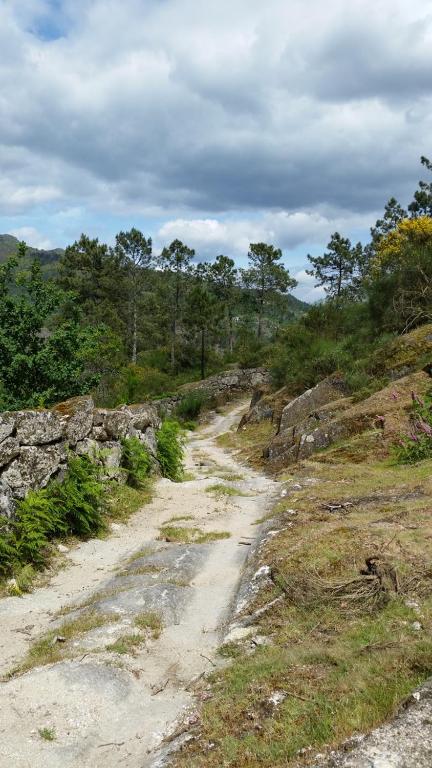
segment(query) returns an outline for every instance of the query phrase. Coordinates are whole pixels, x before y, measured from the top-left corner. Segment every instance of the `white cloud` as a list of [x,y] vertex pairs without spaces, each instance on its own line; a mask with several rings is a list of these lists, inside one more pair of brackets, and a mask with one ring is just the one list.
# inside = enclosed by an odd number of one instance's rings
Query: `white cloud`
[[336,228],[351,236],[367,228],[392,194],[407,202],[420,176],[418,157],[429,152],[432,123],[432,15],[424,0],[351,0],[348,14],[346,0],[266,0],[244,0],[198,3],[194,0],[91,0],[24,0],[0,3],[0,165],[0,215],[46,219],[47,237],[69,239],[70,223],[61,230],[61,211],[84,209],[86,226],[105,218],[155,218],[166,221],[154,235],[164,241],[178,235],[207,257],[221,251],[243,255],[251,241],[268,240],[288,251],[302,246],[322,248]]
[[18,239],[24,241],[28,246],[40,249],[49,250],[56,247],[49,238],[47,238],[34,227],[21,227],[16,229],[12,229],[9,233]]

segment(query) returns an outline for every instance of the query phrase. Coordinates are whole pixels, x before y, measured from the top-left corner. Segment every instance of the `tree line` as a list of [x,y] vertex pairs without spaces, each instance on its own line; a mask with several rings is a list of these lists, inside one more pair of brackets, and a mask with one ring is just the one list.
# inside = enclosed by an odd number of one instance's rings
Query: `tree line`
[[197,262],[195,251],[177,239],[155,255],[152,241],[136,228],[118,233],[112,247],[84,234],[64,251],[55,280],[44,280],[38,260],[34,261],[30,270],[22,269],[26,253],[25,243],[0,268],[0,292],[3,302],[0,311],[0,405],[3,409],[45,404],[93,389],[98,402],[107,405],[140,399],[174,388],[178,383],[198,375],[204,377],[209,369],[220,368],[249,350],[256,355],[270,332],[270,316],[276,314],[276,325],[290,317],[282,298],[296,283],[282,263],[282,252],[270,244],[250,244],[248,268],[238,270],[233,259],[220,254],[213,263]]
[[[99,404],[108,406],[140,400],[175,390],[179,384],[225,367],[229,362],[244,365],[271,365],[276,385],[288,384],[296,392],[337,368],[346,370],[355,388],[372,380],[367,361],[380,341],[432,319],[432,181],[421,181],[406,211],[394,197],[386,204],[383,215],[370,230],[370,242],[353,244],[338,232],[334,233],[323,255],[308,256],[310,273],[326,291],[327,299],[307,310],[286,294],[297,284],[283,263],[281,250],[268,243],[250,244],[247,267],[239,270],[231,258],[220,254],[212,263],[200,262],[194,250],[177,239],[155,255],[152,241],[136,228],[117,234],[113,247],[84,235],[64,251],[54,279],[44,279],[37,257],[28,269],[25,243],[0,266],[0,410],[49,404],[91,390]],[[425,156],[420,159],[425,170],[432,171],[432,163]]]

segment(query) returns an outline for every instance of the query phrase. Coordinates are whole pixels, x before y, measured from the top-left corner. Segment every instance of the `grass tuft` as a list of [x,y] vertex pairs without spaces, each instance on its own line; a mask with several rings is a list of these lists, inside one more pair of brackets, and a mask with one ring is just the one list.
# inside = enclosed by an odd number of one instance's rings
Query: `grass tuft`
[[160,530],[158,539],[170,542],[192,544],[200,544],[218,540],[226,539],[230,537],[230,533],[224,531],[220,532],[214,531],[205,532],[198,528],[192,528],[169,526],[163,526]]

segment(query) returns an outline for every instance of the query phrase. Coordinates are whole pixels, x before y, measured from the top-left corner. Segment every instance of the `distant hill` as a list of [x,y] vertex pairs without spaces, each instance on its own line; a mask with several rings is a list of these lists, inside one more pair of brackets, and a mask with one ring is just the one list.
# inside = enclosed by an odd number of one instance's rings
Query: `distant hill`
[[[55,275],[57,271],[57,266],[60,259],[64,252],[63,250],[58,248],[50,250],[46,250],[29,247],[27,251],[26,263],[30,263],[36,255],[40,260],[42,265],[42,270],[46,277],[50,277]],[[0,264],[4,262],[8,257],[16,253],[19,241],[16,237],[8,234],[0,234]]]

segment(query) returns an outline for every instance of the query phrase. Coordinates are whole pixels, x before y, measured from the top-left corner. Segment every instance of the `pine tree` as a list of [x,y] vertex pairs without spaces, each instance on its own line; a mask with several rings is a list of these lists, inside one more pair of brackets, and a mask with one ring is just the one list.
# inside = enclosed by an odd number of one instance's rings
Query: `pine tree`
[[359,267],[362,255],[362,247],[360,243],[353,247],[350,240],[342,237],[338,232],[334,232],[327,247],[328,251],[321,256],[315,258],[308,254],[308,259],[312,265],[312,269],[306,270],[307,274],[314,276],[317,280],[316,287],[323,286],[327,294],[333,298],[340,298],[345,289],[351,285],[354,278]]
[[260,340],[263,333],[263,319],[265,306],[271,296],[278,292],[284,293],[297,285],[296,280],[291,277],[288,270],[280,262],[283,253],[272,245],[261,243],[251,243],[248,255],[250,267],[246,270],[241,270],[242,278],[246,287],[253,292],[257,303],[258,319],[257,335]]
[[176,369],[176,348],[179,322],[181,315],[182,301],[184,297],[185,283],[185,277],[190,271],[191,260],[196,253],[176,238],[169,246],[164,248],[159,258],[159,262],[164,271],[170,283],[171,321],[171,367],[173,371]]
[[238,271],[235,267],[235,262],[230,258],[223,255],[219,255],[211,266],[209,272],[209,277],[215,294],[223,306],[227,318],[228,334],[228,348],[230,353],[233,353],[234,337],[233,326],[234,312],[234,308],[238,292]]
[[138,316],[138,306],[145,289],[145,280],[152,263],[152,238],[146,239],[140,230],[133,228],[128,232],[121,232],[117,234],[114,252],[126,269],[127,273],[127,287],[131,312],[131,325],[130,334],[132,341],[131,363],[136,364],[137,360]]
[[[432,216],[432,182],[420,181],[418,190],[414,194],[414,199],[408,207],[408,209],[411,214],[412,218],[416,218],[420,216]],[[428,170],[432,172],[432,162],[424,156],[421,156],[421,164]]]

